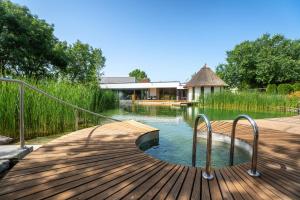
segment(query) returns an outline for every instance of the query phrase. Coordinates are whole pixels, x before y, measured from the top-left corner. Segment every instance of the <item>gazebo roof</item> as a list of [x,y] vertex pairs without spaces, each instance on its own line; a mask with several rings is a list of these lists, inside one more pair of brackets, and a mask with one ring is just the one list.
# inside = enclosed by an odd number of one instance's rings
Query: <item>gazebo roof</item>
[[192,78],[191,80],[187,82],[186,87],[193,87],[210,86],[229,86],[220,78],[205,64]]

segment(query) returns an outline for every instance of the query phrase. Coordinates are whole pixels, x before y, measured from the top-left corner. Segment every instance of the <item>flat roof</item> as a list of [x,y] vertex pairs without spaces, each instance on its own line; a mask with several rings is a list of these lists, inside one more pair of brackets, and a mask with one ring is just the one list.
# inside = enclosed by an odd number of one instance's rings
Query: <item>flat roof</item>
[[101,77],[100,82],[102,84],[113,84],[120,83],[118,84],[127,83],[135,83],[136,81],[137,80],[133,77]]
[[158,82],[140,83],[126,83],[118,84],[120,83],[108,84],[100,84],[100,87],[104,89],[141,89],[160,88],[170,88],[183,89],[184,85],[185,84],[182,84],[178,81],[170,81],[166,82]]

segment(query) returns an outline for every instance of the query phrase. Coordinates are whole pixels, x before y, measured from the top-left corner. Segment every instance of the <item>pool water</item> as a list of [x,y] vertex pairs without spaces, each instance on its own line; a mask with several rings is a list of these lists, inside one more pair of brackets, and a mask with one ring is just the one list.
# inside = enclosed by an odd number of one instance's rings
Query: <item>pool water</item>
[[[203,110],[196,107],[183,108],[171,107],[145,106],[128,106],[106,113],[115,118],[122,120],[132,119],[159,129],[159,144],[143,150],[148,154],[154,157],[171,163],[180,164],[188,166],[191,166],[192,150],[192,140],[194,119],[197,114],[203,113],[207,115],[210,120],[223,120],[234,119],[239,113],[247,114],[256,119],[270,117],[292,116],[292,113],[252,112],[243,112],[231,110],[221,110],[207,109]],[[230,144],[219,141],[215,141],[213,136],[212,149],[212,167],[219,168],[228,165]],[[206,154],[206,139],[198,137],[197,142],[197,149],[196,166],[205,166]],[[250,161],[251,157],[248,151],[239,147],[235,147],[235,153],[234,158],[235,164],[242,163]]]

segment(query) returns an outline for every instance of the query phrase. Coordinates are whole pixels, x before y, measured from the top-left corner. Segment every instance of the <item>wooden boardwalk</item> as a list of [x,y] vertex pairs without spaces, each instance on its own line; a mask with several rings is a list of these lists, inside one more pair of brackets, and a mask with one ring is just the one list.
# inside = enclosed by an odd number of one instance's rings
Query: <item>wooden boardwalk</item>
[[[251,167],[249,163],[212,170],[215,178],[209,182],[201,177],[202,169],[166,163],[146,155],[136,147],[135,142],[138,136],[148,132],[155,131],[155,129],[133,121],[125,121],[77,131],[55,140],[32,153],[18,163],[0,182],[0,199],[26,199],[30,200],[47,199],[177,199],[300,199],[300,139],[300,135],[267,129],[260,129],[259,158],[258,170],[262,173],[262,177],[254,178],[250,177],[245,171]],[[228,134],[231,128],[231,124],[227,122],[213,122],[213,132]],[[238,126],[237,137],[251,143],[252,135],[247,125]]]

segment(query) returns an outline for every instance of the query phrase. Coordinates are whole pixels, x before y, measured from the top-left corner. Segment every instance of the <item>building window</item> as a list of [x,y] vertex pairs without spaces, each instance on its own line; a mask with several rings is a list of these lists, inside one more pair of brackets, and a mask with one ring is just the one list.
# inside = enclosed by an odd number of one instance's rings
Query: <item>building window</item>
[[211,87],[211,94],[215,93],[214,92],[214,87]]
[[204,94],[204,87],[201,87],[201,96],[205,95]]

